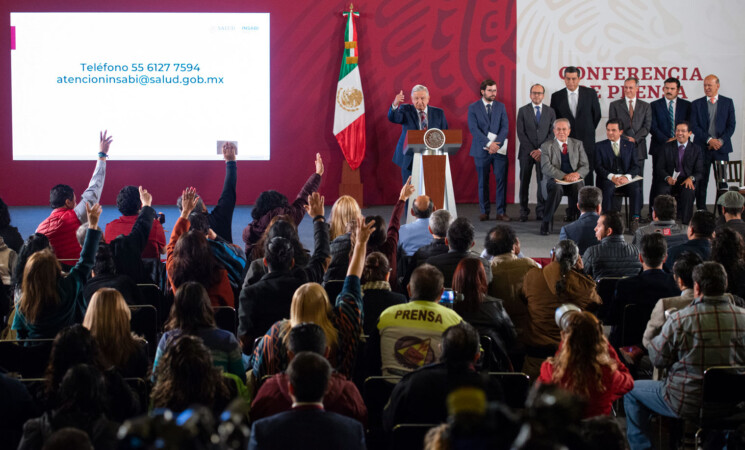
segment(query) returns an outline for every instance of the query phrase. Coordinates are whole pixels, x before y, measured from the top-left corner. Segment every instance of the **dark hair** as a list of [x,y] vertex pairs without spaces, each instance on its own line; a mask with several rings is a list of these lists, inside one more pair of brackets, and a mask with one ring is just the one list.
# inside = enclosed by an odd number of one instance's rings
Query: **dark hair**
[[441,271],[434,266],[425,263],[414,270],[411,276],[409,284],[412,299],[419,300],[438,301],[442,292],[444,284],[444,277]]
[[577,73],[579,78],[581,75],[580,69],[575,66],[567,66],[564,71],[565,76],[568,73]]
[[646,265],[652,268],[657,268],[662,264],[667,254],[667,242],[664,236],[659,233],[652,233],[643,236],[641,239],[641,249],[640,253],[643,260]]
[[675,128],[678,129],[676,128],[680,125],[685,125],[687,129],[687,131],[691,131],[691,126],[689,121],[688,121],[682,120],[684,121],[680,121],[676,122]]
[[742,276],[745,264],[745,242],[739,233],[729,228],[722,228],[716,232],[715,238],[713,239],[711,251],[710,260],[722,264],[725,268],[727,273],[728,279],[734,283],[738,276]]
[[475,232],[474,227],[468,219],[464,217],[459,217],[452,222],[447,231],[447,237],[450,250],[451,249],[462,252],[468,250],[471,246],[474,240],[474,236]]
[[200,329],[209,328],[215,328],[216,324],[214,314],[208,294],[203,285],[197,282],[188,281],[179,286],[175,293],[173,305],[170,310],[169,316],[165,326],[165,330],[179,330],[185,334],[196,335]]
[[659,195],[655,198],[653,206],[656,216],[659,221],[669,221],[675,219],[677,212],[677,201],[672,195]]
[[43,444],[42,450],[58,450],[79,449],[77,450],[93,449],[93,446],[87,433],[79,429],[72,427],[63,427],[53,432]]
[[497,225],[488,232],[485,238],[484,247],[489,255],[494,256],[501,255],[507,253],[512,252],[513,248],[517,241],[517,237],[514,231],[510,226],[504,225]]
[[606,229],[611,228],[613,231],[613,235],[623,236],[624,230],[624,225],[620,213],[613,211],[608,211],[610,212],[605,212],[600,216],[604,218],[604,225]]
[[221,275],[218,264],[209,247],[206,236],[202,232],[190,230],[179,237],[175,247],[170,271],[173,285],[176,289],[184,283],[188,281],[195,281],[200,283],[207,289],[218,283]]
[[253,208],[251,212],[251,216],[254,220],[258,220],[267,213],[277,208],[290,206],[286,196],[275,190],[268,190],[260,193],[256,200]]
[[724,212],[724,213],[732,216],[741,216],[743,209],[742,207],[736,208],[738,207],[721,207]]
[[380,252],[373,252],[368,254],[365,260],[365,264],[362,275],[363,282],[385,281],[390,271],[390,265],[386,256]]
[[582,420],[581,425],[581,430],[582,436],[586,442],[591,444],[591,448],[607,450],[627,450],[627,440],[616,419],[611,416],[596,416]]
[[443,332],[442,339],[442,353],[439,361],[445,362],[449,365],[454,365],[473,362],[475,357],[480,351],[480,342],[479,335],[476,329],[465,321],[461,321],[459,324],[449,327]]
[[721,263],[708,261],[696,266],[693,271],[692,277],[695,284],[698,284],[701,291],[704,296],[718,296],[722,295],[726,292],[728,283],[727,274]]
[[453,275],[452,284],[453,290],[459,293],[463,294],[463,300],[454,302],[453,307],[456,312],[462,315],[467,312],[478,312],[488,289],[487,278],[484,267],[480,259],[468,257],[462,259],[458,264]]
[[676,84],[677,88],[680,88],[680,81],[678,78],[672,77],[670,77],[666,79],[663,84],[674,83]]
[[567,239],[559,242],[555,248],[555,260],[559,265],[561,278],[556,282],[555,289],[557,297],[561,298],[566,292],[566,287],[567,277],[578,260],[579,254],[579,250],[575,242],[572,240]]
[[[97,367],[89,364],[76,364],[69,368],[65,373],[60,383],[58,394],[59,405],[55,411],[53,423],[69,420],[66,416],[72,412],[82,413],[82,416],[92,419],[96,419],[104,413],[107,394],[103,375]],[[77,425],[84,425],[82,422]]]
[[80,324],[75,324],[59,331],[54,340],[45,374],[45,387],[48,397],[53,398],[63,377],[69,368],[77,364],[86,364],[99,365],[99,349],[89,330]]
[[28,259],[35,253],[51,247],[48,239],[44,234],[36,233],[29,236],[24,243],[19,252],[13,272],[13,278],[11,283],[14,289],[20,289],[22,285],[23,276]]
[[129,185],[123,187],[119,192],[116,200],[117,208],[123,216],[137,215],[142,206],[140,198],[139,188],[135,186]]
[[95,258],[93,269],[97,277],[104,274],[116,274],[116,267],[110,245],[104,242],[100,242]]
[[269,225],[260,238],[253,247],[251,257],[254,259],[262,259],[265,255],[265,249],[266,241],[278,236],[286,238],[292,243],[295,262],[296,266],[304,266],[308,260],[308,256],[302,244],[299,239],[296,226],[291,216],[283,214],[273,217]]
[[0,228],[6,227],[10,225],[10,220],[9,210],[7,204],[0,197]]
[[617,125],[619,130],[623,130],[623,124],[621,120],[617,118],[610,118],[612,119],[608,119],[606,123],[606,128],[611,124],[615,124]]
[[319,325],[312,323],[302,323],[295,326],[290,330],[288,344],[288,350],[296,355],[302,352],[312,352],[324,356],[326,349],[326,338],[325,333]]
[[74,193],[73,189],[69,186],[64,184],[58,184],[51,189],[50,194],[50,204],[51,208],[55,209],[64,206],[67,200],[74,200]]
[[480,85],[480,89],[479,92],[483,91],[488,87],[494,85],[496,85],[496,82],[494,80],[490,79],[485,79],[487,80],[482,81]]
[[699,254],[690,251],[686,251],[679,255],[675,261],[673,267],[673,274],[680,279],[687,288],[693,288],[693,278],[692,274],[695,267],[701,264],[703,260]]
[[210,225],[208,215],[200,211],[193,210],[189,215],[188,218],[190,225],[190,230],[192,230],[203,233],[205,236],[209,233]]
[[331,367],[326,359],[321,355],[311,352],[299,352],[289,364],[286,372],[293,390],[296,401],[301,402],[317,402],[322,400],[325,394],[331,374]]
[[265,248],[265,256],[269,270],[274,271],[283,271],[291,269],[294,252],[291,241],[283,237],[275,237],[270,240],[266,241]]
[[716,228],[716,219],[713,213],[706,210],[699,210],[694,213],[690,220],[689,227],[693,229],[693,234],[703,236],[710,239]]
[[587,186],[580,189],[578,195],[578,207],[582,212],[586,212],[595,211],[602,201],[602,192],[599,188],[592,186]]
[[382,216],[378,215],[368,216],[365,219],[365,224],[372,222],[374,222],[375,229],[370,236],[367,244],[368,250],[375,250],[379,248],[386,240],[387,236],[386,221]]

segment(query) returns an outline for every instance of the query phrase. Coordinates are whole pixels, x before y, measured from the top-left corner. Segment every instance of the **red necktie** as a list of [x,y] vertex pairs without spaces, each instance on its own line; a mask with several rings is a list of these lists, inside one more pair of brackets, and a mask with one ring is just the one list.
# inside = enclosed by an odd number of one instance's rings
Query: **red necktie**
[[420,115],[421,129],[423,130],[427,130],[428,128],[428,126],[425,113],[423,112],[425,111],[420,111]]
[[568,151],[567,148],[567,144],[565,143],[563,144],[562,145],[562,154],[567,155]]

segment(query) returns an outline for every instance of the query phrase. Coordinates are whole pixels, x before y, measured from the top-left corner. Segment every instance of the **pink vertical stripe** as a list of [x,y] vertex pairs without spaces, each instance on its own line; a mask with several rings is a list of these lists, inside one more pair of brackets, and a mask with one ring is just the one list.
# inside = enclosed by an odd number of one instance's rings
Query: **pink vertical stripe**
[[15,26],[11,26],[10,28],[11,36],[11,50],[15,50],[16,48],[15,30]]

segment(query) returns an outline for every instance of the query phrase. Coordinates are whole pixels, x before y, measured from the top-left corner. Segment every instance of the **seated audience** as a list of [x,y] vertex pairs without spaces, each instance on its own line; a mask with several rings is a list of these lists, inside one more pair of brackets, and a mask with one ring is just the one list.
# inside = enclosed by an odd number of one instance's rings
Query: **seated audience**
[[289,392],[292,398],[292,409],[254,422],[250,434],[249,450],[305,448],[310,446],[321,449],[365,449],[365,434],[362,425],[357,421],[324,409],[324,397],[328,389],[332,369],[327,360],[322,356],[312,352],[301,352],[294,357],[287,369],[287,377],[289,381]]
[[245,246],[245,252],[247,256],[252,254],[254,245],[258,242],[266,230],[270,227],[270,223],[273,218],[280,215],[289,215],[292,219],[292,223],[297,227],[303,218],[308,198],[313,192],[317,192],[324,172],[324,166],[320,153],[316,153],[315,171],[306,182],[291,205],[286,196],[274,190],[263,191],[255,201],[251,213],[252,221],[243,229],[242,236]]
[[660,195],[654,198],[652,217],[653,221],[649,224],[638,229],[634,234],[633,243],[637,248],[641,248],[641,238],[645,235],[653,233],[661,233],[666,239],[668,248],[687,242],[688,238],[687,234],[688,226],[684,224],[680,224],[676,223],[677,209],[677,202],[674,196],[666,195]]
[[23,244],[16,260],[15,266],[12,271],[12,280],[11,280],[13,303],[19,303],[22,289],[23,276],[25,272],[25,267],[30,257],[37,252],[48,248],[51,250],[48,238],[44,235],[40,233],[31,234]]
[[588,248],[597,244],[601,241],[596,237],[595,230],[601,210],[602,201],[603,197],[602,192],[599,188],[592,186],[585,186],[579,190],[577,207],[581,213],[578,220],[563,226],[560,231],[559,240],[572,239],[577,245],[581,254],[584,254]]
[[730,366],[732,362],[745,360],[745,347],[739,344],[745,340],[745,309],[735,306],[725,292],[727,284],[726,270],[718,263],[706,262],[693,269],[693,280],[694,300],[691,305],[671,314],[665,323],[660,334],[652,340],[648,348],[650,358],[655,367],[668,369],[664,381],[637,380],[633,389],[624,398],[624,407],[627,418],[627,438],[632,449],[651,448],[650,435],[650,423],[653,414],[695,420],[700,416],[704,371],[711,366]]
[[366,225],[360,219],[357,224],[354,250],[342,290],[333,307],[323,287],[316,283],[307,283],[299,287],[294,294],[290,310],[290,319],[276,322],[261,340],[253,353],[253,375],[258,381],[264,376],[278,373],[286,369],[288,363],[287,344],[291,328],[303,322],[310,322],[319,325],[324,331],[329,349],[329,360],[334,368],[347,378],[351,378],[353,365],[362,330],[362,299],[360,285],[360,280],[363,270],[367,242],[374,228],[371,223]]
[[474,258],[464,258],[458,265],[453,277],[453,292],[464,297],[454,300],[453,308],[461,317],[465,321],[477,329],[479,335],[489,336],[493,342],[491,354],[485,354],[483,359],[488,360],[488,367],[493,371],[511,371],[513,367],[507,352],[513,347],[516,334],[513,324],[505,310],[500,299],[487,295],[488,286],[483,266],[480,261]]
[[246,264],[246,258],[244,252],[239,246],[232,244],[218,236],[210,227],[207,217],[203,214],[198,212],[192,212],[188,218],[190,225],[190,230],[192,230],[204,233],[210,250],[217,261],[220,267],[226,270],[231,286],[236,293],[243,284]]
[[101,211],[100,205],[94,205],[89,208],[86,203],[87,217],[90,227],[80,254],[80,259],[67,276],[62,276],[61,266],[55,254],[48,249],[34,253],[28,260],[24,268],[21,298],[15,305],[15,314],[11,328],[17,331],[18,338],[27,339],[53,338],[59,330],[74,323],[82,321],[87,306],[83,300],[82,291],[93,264],[101,233],[97,226]]
[[[337,372],[332,370],[323,402],[325,410],[357,420],[364,425],[367,421],[367,409],[357,388],[353,383]],[[251,419],[255,421],[267,417],[292,409],[293,402],[289,387],[288,373],[282,372],[271,377],[263,382],[251,404]],[[288,358],[291,364],[293,358],[302,352],[311,352],[327,358],[329,349],[326,344],[326,338],[323,330],[320,326],[310,323],[302,323],[292,328],[289,334],[288,345]]]
[[226,270],[219,267],[218,262],[210,250],[205,236],[202,232],[194,231],[189,231],[190,225],[187,219],[192,211],[197,205],[198,199],[194,188],[188,188],[183,191],[181,216],[175,223],[167,249],[167,257],[166,268],[171,289],[175,291],[184,283],[188,281],[200,282],[208,292],[213,306],[234,306],[234,296]]
[[741,237],[745,238],[745,223],[742,219],[743,206],[745,205],[745,197],[738,191],[728,191],[720,196],[717,202],[717,205],[722,207],[722,212],[726,222],[723,226],[723,228],[728,228],[733,230],[740,234]]
[[0,370],[0,396],[3,400],[3,405],[0,409],[0,437],[4,445],[12,449],[16,448],[21,438],[23,425],[28,420],[40,416],[41,412],[37,404],[24,383]]
[[411,209],[411,213],[416,219],[414,222],[402,225],[399,232],[399,243],[401,250],[402,256],[413,256],[418,249],[432,242],[432,235],[429,230],[429,219],[434,209],[434,205],[429,196],[425,195],[420,195],[414,201]]
[[104,242],[100,242],[93,267],[91,271],[91,277],[86,284],[83,293],[86,304],[89,303],[94,293],[103,288],[112,288],[116,290],[121,294],[128,305],[136,305],[143,304],[142,295],[135,281],[127,275],[119,274],[118,275],[110,246]]
[[562,339],[557,354],[542,363],[540,375],[538,379],[539,383],[553,383],[583,398],[586,402],[584,417],[588,418],[600,415],[610,415],[612,403],[633,388],[634,382],[631,375],[603,334],[602,326],[593,314],[585,311],[570,313],[566,327],[561,332]]
[[389,282],[389,278],[391,274],[391,270],[386,256],[379,252],[372,252],[367,255],[362,276],[362,283],[361,288],[363,296],[364,313],[363,333],[369,336],[374,333],[379,318],[383,311],[389,307],[400,304],[406,303],[407,299],[404,295],[396,292],[392,292]]
[[423,246],[416,251],[403,271],[403,276],[399,285],[399,289],[404,291],[409,282],[413,270],[425,263],[428,258],[434,256],[443,254],[449,252],[449,247],[446,241],[447,231],[451,222],[451,214],[446,210],[442,209],[433,212],[429,219],[429,224],[428,229],[432,236],[432,241],[428,244]]
[[469,220],[463,216],[454,220],[450,225],[447,232],[446,242],[449,247],[449,251],[443,254],[432,256],[426,260],[426,263],[432,265],[442,272],[444,279],[444,287],[451,288],[453,274],[459,262],[464,258],[469,257],[478,258],[483,264],[487,277],[487,282],[491,283],[492,277],[492,273],[488,262],[477,254],[469,250],[474,244],[475,229]]
[[619,213],[609,212],[601,215],[595,228],[596,237],[600,240],[599,244],[589,248],[583,255],[584,269],[586,274],[596,280],[608,277],[621,277],[638,275],[642,267],[639,258],[639,252],[637,248],[625,241],[623,236],[624,228],[623,221]]
[[703,210],[694,212],[691,218],[687,231],[688,241],[668,249],[668,255],[663,268],[668,272],[671,272],[674,263],[681,254],[687,251],[693,252],[701,256],[702,260],[706,261],[710,259],[711,249],[711,242],[715,228],[715,216],[710,212]]
[[2,307],[2,313],[4,314],[6,306],[10,304],[9,302],[11,289],[12,271],[15,266],[17,258],[17,253],[6,245],[2,237],[0,237],[0,299]]
[[83,450],[93,450],[94,448],[89,437],[84,431],[70,427],[65,427],[58,430],[51,434],[44,444],[41,450],[66,450],[70,449]]
[[19,254],[22,244],[23,246],[23,239],[17,228],[10,225],[11,221],[8,205],[0,197],[0,236],[7,246]]
[[295,266],[302,267],[306,265],[310,258],[310,252],[304,248],[299,239],[297,228],[294,224],[290,215],[283,215],[274,216],[260,239],[253,247],[252,253],[246,256],[251,259],[244,281],[244,287],[247,287],[261,279],[267,272],[267,268],[264,264],[265,250],[266,243],[275,237],[282,237],[290,240],[293,247],[293,251],[295,262]]
[[209,351],[214,365],[225,372],[233,374],[245,382],[246,378],[240,347],[236,338],[230,331],[220,329],[216,327],[213,311],[208,294],[201,284],[194,282],[186,282],[177,290],[169,316],[164,328],[166,330],[159,341],[153,366],[153,375],[157,374],[156,368],[161,364],[164,356],[172,342],[180,335],[191,335],[199,338]]
[[324,283],[334,280],[343,280],[347,271],[349,265],[349,261],[353,246],[351,235],[354,231],[357,222],[362,215],[360,208],[356,201],[353,197],[345,195],[338,198],[332,207],[331,213],[329,221],[330,225],[330,246],[331,260],[324,276]]
[[710,260],[722,264],[727,273],[728,279],[728,284],[726,292],[737,296],[741,298],[745,298],[745,242],[740,234],[732,228],[726,227],[716,232],[714,239],[712,240]]
[[100,364],[105,368],[115,367],[123,377],[134,378],[145,378],[149,367],[149,361],[146,341],[140,337],[132,333],[130,328],[131,312],[122,295],[117,290],[109,288],[102,288],[93,294],[83,321],[83,326],[89,329],[99,349]]
[[[131,185],[122,187],[117,196],[117,208],[122,215],[107,224],[104,233],[104,239],[108,244],[116,238],[121,235],[129,235],[134,227],[143,205],[141,198],[140,188]],[[154,218],[147,238],[147,242],[141,254],[141,258],[160,258],[160,255],[165,253],[166,243],[165,235],[163,227],[158,219]]]
[[76,232],[81,223],[85,223],[88,218],[86,209],[99,202],[104,183],[106,167],[106,160],[112,139],[103,132],[100,136],[100,150],[94,172],[87,188],[81,196],[81,201],[76,204],[76,197],[72,188],[68,185],[60,184],[54,186],[50,192],[50,205],[53,210],[52,214],[43,221],[37,228],[36,232],[47,236],[57,258],[62,259],[64,264],[71,265],[81,252],[81,247],[76,238]]

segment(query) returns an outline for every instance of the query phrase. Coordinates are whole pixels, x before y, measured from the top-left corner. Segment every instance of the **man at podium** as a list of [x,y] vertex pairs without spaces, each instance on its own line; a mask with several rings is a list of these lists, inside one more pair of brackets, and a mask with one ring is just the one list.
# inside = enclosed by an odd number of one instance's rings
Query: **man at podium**
[[397,94],[388,112],[388,121],[402,125],[402,132],[393,157],[393,162],[401,167],[402,180],[404,184],[412,174],[413,155],[411,151],[404,153],[404,144],[408,130],[426,130],[430,128],[447,129],[448,125],[443,110],[436,107],[428,106],[430,96],[427,88],[422,85],[415,85],[411,92],[412,104],[403,104],[405,96],[402,90]]

